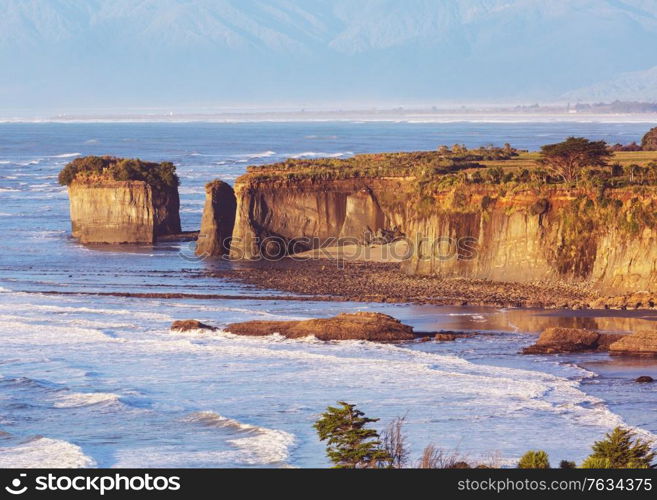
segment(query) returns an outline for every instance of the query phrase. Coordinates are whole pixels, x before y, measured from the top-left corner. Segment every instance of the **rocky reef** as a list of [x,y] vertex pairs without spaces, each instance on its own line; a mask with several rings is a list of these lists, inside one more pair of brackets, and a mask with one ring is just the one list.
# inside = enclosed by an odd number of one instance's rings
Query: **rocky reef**
[[218,329],[210,325],[205,324],[197,320],[176,320],[171,324],[170,330],[176,332],[186,332],[200,330],[215,331]]
[[206,199],[196,249],[196,255],[207,257],[228,255],[230,249],[230,241],[232,237],[236,211],[236,198],[232,187],[226,183],[218,180],[206,184]]
[[320,340],[362,340],[383,342],[412,340],[416,338],[413,332],[413,328],[386,314],[366,312],[344,313],[331,318],[305,320],[301,321],[251,321],[226,325],[226,330],[236,335],[257,336],[264,336],[271,335],[276,333],[291,339],[313,336]]
[[119,244],[128,243],[145,244],[154,243],[159,236],[181,233],[179,210],[178,179],[175,173],[175,167],[169,163],[155,163],[109,157],[83,157],[70,162],[60,173],[59,182],[68,187],[72,231],[72,235],[85,244]]
[[522,350],[522,354],[550,354],[587,351],[607,351],[613,343],[620,341],[626,335],[601,333],[590,330],[577,328],[570,328],[552,327],[544,330],[539,337],[535,344]]
[[647,331],[639,331],[625,337],[618,341],[610,345],[609,350],[612,355],[628,355],[651,356],[649,357],[657,356],[657,331],[645,330]]

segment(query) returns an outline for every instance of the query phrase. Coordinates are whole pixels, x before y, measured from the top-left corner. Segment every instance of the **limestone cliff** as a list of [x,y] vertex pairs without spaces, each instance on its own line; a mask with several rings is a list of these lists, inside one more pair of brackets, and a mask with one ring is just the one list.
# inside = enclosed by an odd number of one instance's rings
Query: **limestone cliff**
[[502,281],[568,280],[589,282],[608,293],[623,293],[641,290],[655,290],[657,286],[657,228],[652,220],[657,206],[657,191],[651,188],[640,194],[623,189],[606,191],[604,200],[597,200],[597,193],[580,190],[555,188],[539,190],[520,190],[506,194],[489,188],[477,190],[455,190],[439,194],[431,214],[410,219],[404,227],[416,246],[411,259],[404,268],[410,273],[436,273],[446,276],[461,276]]
[[236,182],[237,212],[231,256],[235,258],[254,258],[260,255],[262,241],[274,236],[288,243],[288,251],[297,252],[343,237],[363,240],[363,232],[396,227],[405,235],[412,247],[412,256],[402,266],[407,273],[462,276],[480,279],[523,282],[540,280],[582,282],[595,286],[602,292],[612,294],[644,290],[657,291],[657,186],[600,190],[549,185],[538,187],[515,185],[509,187],[481,184],[444,187],[433,191],[428,198],[418,190],[418,179],[406,176],[370,177],[323,179],[266,179],[248,174]]
[[179,202],[177,191],[163,192],[155,189],[143,181],[108,181],[89,183],[73,181],[69,187],[70,211],[73,237],[78,238],[82,243],[93,244],[154,243],[159,235],[163,235],[180,233]]
[[138,160],[126,160],[110,157],[86,157],[77,159],[70,163],[60,172],[59,182],[68,186],[72,234],[84,244],[154,243],[159,236],[181,233],[179,211],[178,179],[175,173],[175,167],[169,163],[151,163]]
[[404,207],[394,201],[404,188],[404,180],[396,178],[364,179],[346,179],[327,181],[304,180],[292,183],[282,182],[252,181],[246,176],[236,182],[237,210],[230,257],[251,259],[260,255],[262,242],[274,238],[290,243],[288,250],[295,253],[328,244],[340,238],[362,242],[379,230],[398,226],[407,219]]
[[216,180],[206,185],[206,198],[199,235],[196,248],[196,254],[200,256],[220,256],[227,255],[230,250],[230,240],[232,236],[236,211],[236,201],[235,194],[231,186],[224,182]]

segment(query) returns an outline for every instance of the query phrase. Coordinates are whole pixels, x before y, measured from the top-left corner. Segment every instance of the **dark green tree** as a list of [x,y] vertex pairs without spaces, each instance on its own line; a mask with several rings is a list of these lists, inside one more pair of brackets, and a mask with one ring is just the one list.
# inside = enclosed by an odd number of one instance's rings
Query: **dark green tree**
[[570,137],[564,141],[559,143],[542,146],[540,163],[562,178],[566,182],[576,182],[583,168],[588,167],[602,167],[607,165],[607,161],[612,155],[604,141],[591,141],[585,138],[575,137]]
[[383,447],[377,431],[366,426],[379,420],[366,417],[355,405],[340,401],[337,408],[329,406],[314,425],[320,440],[327,442],[327,456],[335,464],[335,468],[386,468],[391,466],[392,459],[390,455]]
[[594,443],[593,448],[593,453],[582,463],[582,468],[606,468],[613,469],[636,468],[654,468],[657,466],[652,462],[656,454],[652,450],[650,444],[636,437],[634,433],[630,430],[618,427],[606,434],[605,439]]

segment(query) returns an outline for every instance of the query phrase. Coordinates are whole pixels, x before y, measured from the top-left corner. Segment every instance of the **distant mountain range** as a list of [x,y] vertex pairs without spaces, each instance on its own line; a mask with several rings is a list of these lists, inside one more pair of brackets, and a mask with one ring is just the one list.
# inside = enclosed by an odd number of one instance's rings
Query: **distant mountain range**
[[379,103],[529,102],[562,99],[585,100],[657,100],[657,0],[161,0],[0,0],[0,114],[25,108],[60,110],[89,108],[110,109],[162,107],[203,109],[214,106],[300,105],[318,103],[364,106]]

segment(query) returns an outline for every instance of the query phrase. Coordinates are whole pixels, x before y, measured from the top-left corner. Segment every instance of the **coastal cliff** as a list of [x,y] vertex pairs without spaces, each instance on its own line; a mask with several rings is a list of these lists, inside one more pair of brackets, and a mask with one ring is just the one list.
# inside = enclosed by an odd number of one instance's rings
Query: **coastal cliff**
[[145,244],[154,243],[161,236],[180,233],[179,200],[175,170],[172,165],[147,163],[136,160],[124,160],[108,157],[85,157],[71,162],[60,174],[60,183],[67,185],[69,194],[72,235],[85,244],[121,244],[126,243]]
[[296,253],[329,244],[334,244],[339,239],[363,243],[381,229],[398,226],[405,218],[405,212],[401,204],[393,210],[390,205],[395,190],[404,188],[404,180],[395,178],[343,179],[328,181],[301,180],[296,182],[284,182],[252,181],[246,176],[236,182],[237,210],[230,257],[251,259],[260,255],[262,242],[274,238],[288,243],[288,251]]
[[427,178],[422,171],[423,164],[434,162],[431,157],[415,156],[413,168],[405,168],[403,156],[393,156],[396,172],[390,171],[390,157],[378,155],[388,163],[376,162],[377,155],[366,155],[369,169],[362,168],[364,160],[323,163],[285,163],[252,170],[236,182],[237,212],[231,257],[251,259],[261,257],[264,241],[275,237],[288,253],[296,253],[328,244],[338,244],[340,238],[369,244],[368,235],[394,232],[404,235],[411,249],[401,268],[407,273],[459,277],[509,282],[564,281],[587,284],[609,295],[641,291],[657,291],[657,185],[622,185],[621,181],[604,188],[591,184],[575,186],[554,182],[536,182],[523,180],[507,172],[488,172],[492,181],[480,182],[477,177],[483,171],[480,165],[447,165],[452,171]]

